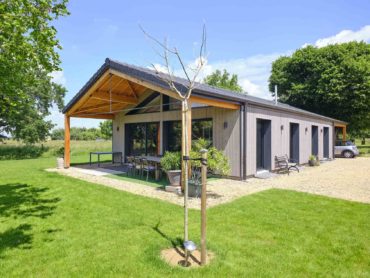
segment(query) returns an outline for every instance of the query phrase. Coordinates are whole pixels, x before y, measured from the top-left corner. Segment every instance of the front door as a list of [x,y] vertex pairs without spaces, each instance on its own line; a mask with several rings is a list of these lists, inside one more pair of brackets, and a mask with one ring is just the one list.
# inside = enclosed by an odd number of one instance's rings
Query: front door
[[323,143],[323,152],[324,150],[323,154],[325,158],[329,158],[329,129],[328,127],[324,127],[323,130],[324,135],[323,138],[324,142]]
[[271,121],[269,120],[257,119],[256,136],[256,166],[257,170],[266,169],[270,170],[271,168]]
[[311,131],[311,145],[312,151],[311,149],[311,154],[317,156],[318,154],[318,126],[312,126]]
[[290,123],[290,153],[289,158],[294,161],[294,162],[299,163],[299,124],[297,123]]

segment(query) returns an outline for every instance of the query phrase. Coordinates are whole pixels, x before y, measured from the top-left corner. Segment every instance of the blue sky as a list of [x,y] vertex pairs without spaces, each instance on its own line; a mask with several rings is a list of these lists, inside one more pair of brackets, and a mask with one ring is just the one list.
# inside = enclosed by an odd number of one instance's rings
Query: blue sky
[[[238,74],[242,86],[249,94],[269,98],[267,83],[272,61],[281,55],[286,55],[306,44],[311,44],[319,47],[332,43],[338,43],[353,40],[364,40],[370,43],[370,1],[353,0],[349,1],[320,1],[314,0],[302,1],[177,1],[83,1],[71,0],[68,6],[71,16],[60,18],[55,24],[63,49],[60,53],[63,71],[54,74],[55,80],[65,85],[68,90],[65,102],[69,101],[108,57],[125,62],[143,66],[161,62],[152,48],[151,42],[146,39],[138,27],[139,23],[151,34],[160,39],[167,37],[170,45],[177,46],[186,62],[191,63],[196,57],[197,44],[200,40],[202,24],[205,23],[207,28],[207,42],[208,64],[203,73],[205,75],[218,68]],[[71,126],[98,126],[99,120],[74,119]],[[63,127],[63,116],[54,110],[50,117],[59,127]]]

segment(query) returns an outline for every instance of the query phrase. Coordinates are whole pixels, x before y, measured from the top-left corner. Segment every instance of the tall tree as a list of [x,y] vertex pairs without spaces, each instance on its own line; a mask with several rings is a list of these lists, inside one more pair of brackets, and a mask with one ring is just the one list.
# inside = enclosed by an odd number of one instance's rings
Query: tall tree
[[364,42],[352,42],[348,43],[331,45],[320,48],[309,46],[298,50],[290,56],[282,56],[273,63],[271,75],[269,81],[270,90],[273,91],[274,85],[278,85],[278,97],[281,102],[287,103],[309,111],[321,114],[349,122],[349,128],[352,133],[360,134],[362,131],[370,128],[370,45]]
[[225,89],[228,89],[237,92],[243,93],[243,89],[242,88],[238,83],[238,78],[237,74],[232,74],[230,77],[230,73],[225,70],[227,69],[224,69],[222,73],[220,70],[217,70],[212,73],[204,78],[204,82],[209,85]]
[[46,121],[44,117],[50,114],[50,109],[54,103],[60,110],[63,106],[63,98],[66,91],[62,86],[52,82],[51,73],[60,70],[60,61],[57,49],[62,49],[56,37],[56,30],[52,23],[60,16],[67,15],[66,0],[2,0],[0,4],[0,131],[10,133],[17,139],[22,139],[30,143],[45,139],[53,125],[50,121]]

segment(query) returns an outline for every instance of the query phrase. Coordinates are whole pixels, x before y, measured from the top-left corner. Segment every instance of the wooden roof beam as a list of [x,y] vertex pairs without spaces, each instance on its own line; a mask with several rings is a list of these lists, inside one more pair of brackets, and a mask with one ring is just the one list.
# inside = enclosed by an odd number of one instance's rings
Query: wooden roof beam
[[95,114],[85,114],[71,115],[71,117],[81,118],[85,118],[102,119],[114,119],[115,117],[115,115],[113,114],[99,114],[93,113]]
[[[109,103],[105,103],[103,104],[99,104],[86,107],[80,109],[75,112],[75,116],[77,114],[80,114],[84,112],[95,110],[99,108],[110,107],[111,104]],[[117,104],[120,104],[118,105],[122,106],[122,104],[118,103],[116,103],[111,105],[113,106],[117,106]],[[107,112],[109,112],[108,110]]]
[[228,102],[224,102],[220,100],[218,100],[207,98],[203,98],[198,96],[194,96],[194,95],[190,97],[190,101],[193,102],[204,104],[211,106],[235,110],[240,109],[240,105]]
[[156,91],[167,95],[173,98],[181,100],[177,93],[173,92],[172,90],[164,88],[160,86],[150,82],[134,77],[121,72],[113,69],[111,69],[108,71],[114,75],[115,75],[125,79],[131,82],[145,87],[154,91]]
[[138,97],[137,93],[134,89],[130,82],[131,81],[126,80],[126,82],[131,92],[136,99],[138,99]]
[[129,104],[138,104],[138,100],[135,98],[128,96],[121,95],[113,93],[110,96],[109,92],[105,91],[95,91],[90,97],[92,98],[110,102],[110,101],[115,102],[117,102]]

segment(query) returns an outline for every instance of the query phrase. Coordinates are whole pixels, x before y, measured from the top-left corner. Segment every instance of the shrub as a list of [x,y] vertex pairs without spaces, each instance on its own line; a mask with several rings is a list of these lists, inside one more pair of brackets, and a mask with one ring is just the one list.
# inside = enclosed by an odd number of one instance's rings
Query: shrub
[[55,154],[57,157],[64,158],[64,147],[62,147],[58,148],[55,152]]
[[[200,150],[204,149],[208,149],[208,170],[213,173],[223,175],[228,175],[231,170],[228,158],[223,154],[223,152],[212,146],[210,148],[210,142],[204,139],[199,139],[192,142],[192,149],[190,153],[191,159],[197,159],[201,157]],[[162,168],[166,171],[173,170],[177,170],[181,169],[181,152],[169,152],[167,151],[161,160],[161,164]],[[200,167],[201,165],[199,160],[192,160],[191,165],[195,167]]]
[[164,171],[176,170],[180,170],[181,168],[181,153],[179,152],[172,152],[166,151],[164,155],[161,159],[161,166]]

